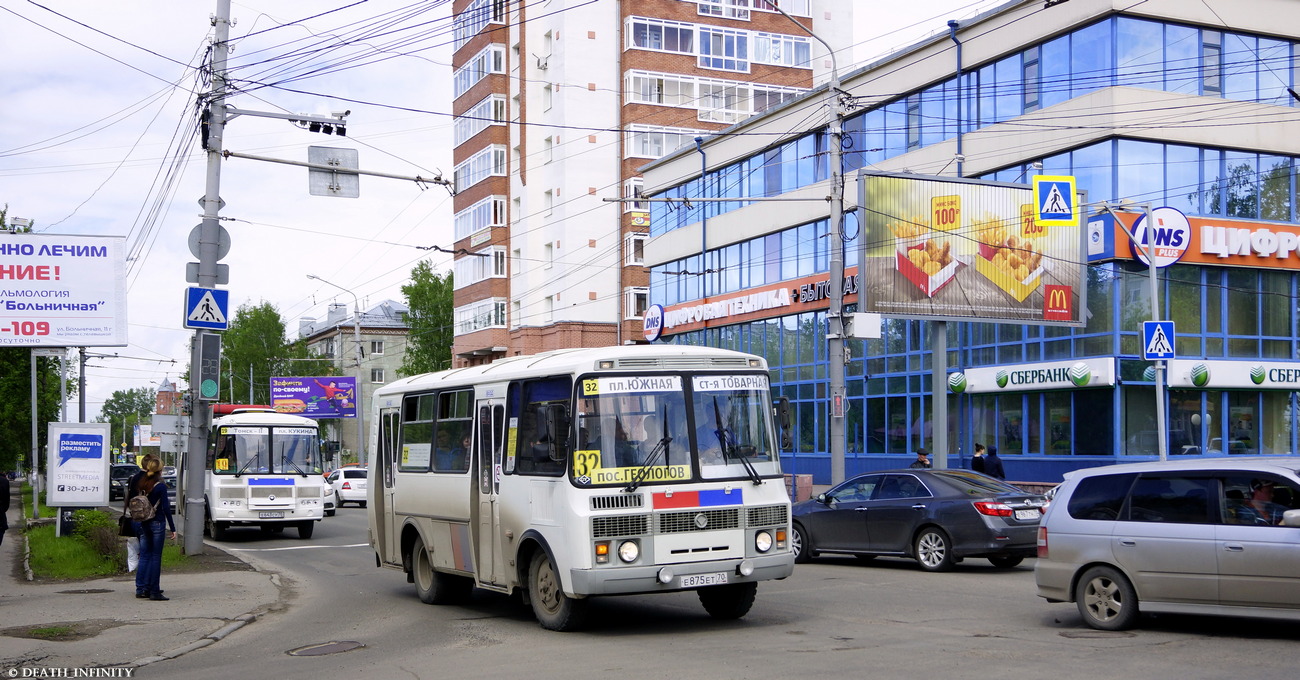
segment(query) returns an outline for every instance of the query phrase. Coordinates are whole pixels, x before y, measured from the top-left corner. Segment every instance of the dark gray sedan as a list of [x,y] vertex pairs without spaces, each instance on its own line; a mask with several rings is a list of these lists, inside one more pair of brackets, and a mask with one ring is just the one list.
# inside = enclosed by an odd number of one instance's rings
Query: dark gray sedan
[[966,557],[987,558],[995,566],[1007,569],[1036,554],[1037,529],[1046,501],[1042,495],[1027,493],[1012,485],[979,473],[962,470],[909,469],[877,472],[857,476],[812,499],[794,504],[792,542],[797,562],[806,562],[821,554],[850,554],[866,560],[879,556],[902,556],[915,558],[925,571],[945,571]]

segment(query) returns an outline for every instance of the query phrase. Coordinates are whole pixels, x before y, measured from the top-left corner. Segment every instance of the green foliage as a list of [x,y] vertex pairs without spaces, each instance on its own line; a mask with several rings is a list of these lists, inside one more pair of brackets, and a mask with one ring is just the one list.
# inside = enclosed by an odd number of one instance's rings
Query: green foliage
[[406,376],[450,368],[454,329],[453,306],[453,273],[438,274],[434,270],[430,261],[425,260],[418,263],[411,272],[411,282],[401,288],[409,309],[406,320],[409,327],[407,347],[399,373]]
[[[332,361],[325,359],[314,360],[304,341],[287,341],[284,320],[273,305],[265,301],[258,305],[241,305],[232,317],[228,329],[223,335],[223,361],[227,372],[223,374],[222,400],[231,403],[270,404],[270,379],[274,376],[316,376],[333,375],[337,373]],[[250,366],[251,370],[251,403],[250,398]]]
[[110,443],[115,446],[121,442],[132,443],[134,427],[148,422],[155,409],[156,393],[155,388],[131,388],[126,390],[117,390],[105,401],[97,418],[98,422],[108,422],[110,426]]
[[51,523],[30,528],[27,533],[30,549],[30,566],[34,574],[41,578],[66,579],[111,575],[120,572],[119,557],[108,558],[79,536],[56,536],[55,525]]

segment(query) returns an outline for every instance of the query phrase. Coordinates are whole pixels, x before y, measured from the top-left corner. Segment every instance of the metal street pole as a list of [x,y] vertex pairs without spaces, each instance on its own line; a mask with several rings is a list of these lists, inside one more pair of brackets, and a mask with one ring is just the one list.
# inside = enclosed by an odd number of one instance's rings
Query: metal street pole
[[844,182],[842,171],[842,145],[844,108],[835,52],[828,43],[773,3],[773,8],[826,48],[832,64],[827,90],[832,115],[828,127],[829,163],[829,176],[831,183],[829,230],[831,241],[830,266],[830,296],[828,314],[828,350],[830,362],[830,424],[831,484],[837,484],[845,480],[846,426],[847,394],[845,373],[846,353],[843,305],[845,283],[843,226]]
[[[1145,224],[1145,249],[1148,262],[1151,312],[1151,321],[1162,321],[1159,306],[1158,269],[1155,252],[1156,247],[1151,203],[1142,204]],[[1165,375],[1166,363],[1162,360],[1155,360],[1153,368],[1155,372],[1156,414],[1157,439],[1159,460],[1166,461],[1168,454]],[[1127,227],[1109,204],[1103,203],[1102,207],[1111,215],[1133,242],[1139,242],[1132,231]]]
[[346,292],[354,298],[354,319],[353,330],[355,350],[356,375],[354,399],[356,403],[357,425],[357,450],[358,462],[368,467],[368,463],[364,446],[365,439],[364,424],[364,417],[365,405],[362,399],[362,350],[359,330],[361,322],[359,303],[357,296],[350,290],[314,275],[308,274],[307,278],[316,280]]
[[[197,285],[204,288],[215,288],[218,282],[217,265],[220,258],[219,245],[220,238],[219,211],[221,207],[220,189],[221,155],[225,121],[226,67],[229,36],[231,0],[217,0],[213,18],[214,34],[212,54],[212,83],[205,111],[204,136],[207,159],[205,193],[202,202],[204,210],[199,229]],[[184,551],[187,555],[203,554],[205,456],[210,422],[210,411],[201,399],[199,375],[202,363],[199,338],[202,330],[193,333],[191,352],[190,379],[190,433],[186,448],[185,477]]]

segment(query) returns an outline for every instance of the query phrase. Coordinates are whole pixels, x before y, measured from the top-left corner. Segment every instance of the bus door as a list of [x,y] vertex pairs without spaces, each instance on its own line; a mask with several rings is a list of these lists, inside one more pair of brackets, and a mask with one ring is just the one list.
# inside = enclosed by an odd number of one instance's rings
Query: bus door
[[474,525],[478,578],[480,583],[503,585],[507,582],[501,532],[501,513],[499,501],[500,477],[502,468],[503,432],[505,409],[503,399],[480,399],[477,404],[474,441],[475,461],[474,472],[476,481],[474,506],[476,510]]
[[372,495],[373,501],[369,510],[370,526],[374,528],[375,549],[383,562],[392,564],[398,562],[397,548],[393,545],[396,533],[393,496],[394,492],[394,473],[399,442],[400,409],[388,408],[380,411],[378,432],[378,462],[372,461],[369,484],[379,486]]

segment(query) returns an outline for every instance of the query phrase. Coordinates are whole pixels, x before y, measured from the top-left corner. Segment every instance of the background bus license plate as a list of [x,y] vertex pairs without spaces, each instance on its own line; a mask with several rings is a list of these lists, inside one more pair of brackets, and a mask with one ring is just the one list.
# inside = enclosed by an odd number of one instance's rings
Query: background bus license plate
[[1026,509],[1022,510],[1014,510],[1014,516],[1016,520],[1029,520],[1038,519],[1040,516],[1040,511],[1037,509]]
[[279,519],[284,517],[283,511],[265,511],[263,512],[259,512],[259,518],[264,519]]
[[681,577],[681,587],[688,588],[727,584],[729,575],[725,572],[714,573],[686,575]]

